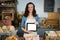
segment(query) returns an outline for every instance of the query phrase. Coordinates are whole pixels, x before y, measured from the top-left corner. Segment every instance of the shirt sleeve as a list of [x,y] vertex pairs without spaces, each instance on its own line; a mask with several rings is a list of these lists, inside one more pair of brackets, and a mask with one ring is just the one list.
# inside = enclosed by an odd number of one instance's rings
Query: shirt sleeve
[[39,21],[39,17],[37,15],[35,19],[37,20],[35,21]]
[[39,24],[39,17],[37,15],[35,18],[38,23],[37,27],[38,29],[40,25]]
[[24,28],[25,24],[25,17],[23,15],[21,23],[21,28]]

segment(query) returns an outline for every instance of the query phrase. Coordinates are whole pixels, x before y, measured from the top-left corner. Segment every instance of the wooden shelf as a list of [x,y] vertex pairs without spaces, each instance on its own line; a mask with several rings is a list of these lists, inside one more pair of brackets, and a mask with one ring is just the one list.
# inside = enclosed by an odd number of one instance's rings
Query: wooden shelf
[[0,2],[11,1],[16,1],[14,0],[0,0]]
[[0,6],[2,8],[15,8],[15,6]]
[[56,28],[60,27],[59,26],[59,19],[47,19],[46,22],[46,24]]

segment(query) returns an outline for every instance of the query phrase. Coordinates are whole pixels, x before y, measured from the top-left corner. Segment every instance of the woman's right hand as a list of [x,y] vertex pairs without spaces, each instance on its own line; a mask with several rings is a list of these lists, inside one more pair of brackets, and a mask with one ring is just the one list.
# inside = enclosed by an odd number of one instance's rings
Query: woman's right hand
[[29,33],[33,32],[28,30],[25,32]]
[[32,31],[27,30],[23,28],[22,29],[23,31],[27,33],[31,33]]

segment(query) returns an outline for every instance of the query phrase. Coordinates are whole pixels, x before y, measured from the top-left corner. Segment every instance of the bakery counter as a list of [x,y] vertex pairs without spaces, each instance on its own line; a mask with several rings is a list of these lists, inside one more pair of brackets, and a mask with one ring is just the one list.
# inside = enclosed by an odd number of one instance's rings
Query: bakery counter
[[0,33],[0,40],[4,40],[6,37],[10,36],[10,32],[2,32],[4,33]]
[[38,33],[40,37],[44,37],[45,31],[54,31],[58,30],[58,29],[46,28],[39,28],[37,29],[37,33]]
[[60,40],[60,31],[45,31],[45,40]]
[[5,38],[13,35],[16,35],[17,31],[14,27],[15,26],[9,25],[11,26],[4,26],[0,27],[0,40],[4,40]]

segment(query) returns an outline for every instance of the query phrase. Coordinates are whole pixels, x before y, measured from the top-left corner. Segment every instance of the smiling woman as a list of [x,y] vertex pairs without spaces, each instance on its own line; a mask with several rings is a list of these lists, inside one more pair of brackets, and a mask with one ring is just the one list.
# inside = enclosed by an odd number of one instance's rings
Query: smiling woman
[[[24,13],[24,16],[22,17],[21,28],[25,36],[27,34],[29,36],[29,33],[31,35],[35,33],[37,33],[36,30],[35,31],[27,30],[27,27],[29,27],[27,26],[27,23],[34,23],[34,25],[36,25],[37,26],[38,25],[38,20],[40,19],[38,17],[36,13],[35,6],[32,2],[27,3],[26,8],[25,8],[25,13]],[[34,28],[35,26],[32,26]],[[21,33],[20,31],[17,31]],[[36,36],[38,35],[36,34]],[[19,37],[19,34],[18,34]],[[35,32],[33,33],[33,32]],[[22,35],[23,36],[23,34]],[[27,33],[28,33],[28,34]],[[33,36],[34,36],[34,35]],[[39,36],[38,37],[39,37]]]
[[[28,27],[26,27],[27,23],[34,23],[38,22],[38,19],[34,19],[39,17],[37,15],[36,13],[35,6],[32,2],[29,2],[26,6],[24,15],[22,19],[21,26],[22,30],[25,32],[29,33],[29,31],[25,29]],[[24,19],[26,20],[23,20]],[[24,22],[25,22],[25,23],[24,24]],[[36,25],[37,25],[37,24],[36,23]],[[24,25],[25,25],[25,26],[24,27]]]

